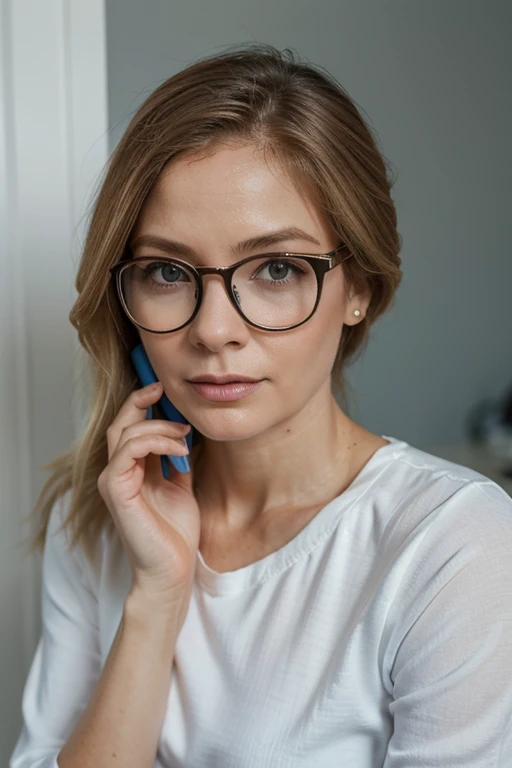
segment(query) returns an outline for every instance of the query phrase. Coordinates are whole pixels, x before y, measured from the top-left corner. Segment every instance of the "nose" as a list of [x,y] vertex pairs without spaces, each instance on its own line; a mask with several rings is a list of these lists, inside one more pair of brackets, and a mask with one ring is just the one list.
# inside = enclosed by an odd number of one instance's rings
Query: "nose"
[[[206,304],[210,305],[212,295],[213,297],[213,307],[219,309],[223,306],[229,308],[237,314],[239,314],[233,304],[223,277],[221,275],[209,274],[202,275],[203,291],[201,305],[199,312],[203,311]],[[212,289],[211,279],[217,280],[217,287]],[[235,286],[234,287],[235,298],[239,299]]]
[[[210,274],[203,276],[203,292],[201,304],[196,315],[189,326],[190,332],[208,346],[215,346],[221,339],[223,343],[230,340],[240,340],[248,332],[249,328],[240,314],[232,303],[223,279],[221,275]],[[238,295],[234,289],[235,297]]]

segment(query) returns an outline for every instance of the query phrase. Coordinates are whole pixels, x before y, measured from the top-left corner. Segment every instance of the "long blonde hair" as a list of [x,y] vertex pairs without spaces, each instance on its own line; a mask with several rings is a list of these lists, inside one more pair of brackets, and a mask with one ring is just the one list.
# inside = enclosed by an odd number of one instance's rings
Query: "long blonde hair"
[[357,293],[369,291],[371,300],[362,322],[344,328],[330,377],[344,405],[347,395],[342,374],[344,366],[366,347],[370,325],[393,305],[395,292],[401,280],[400,259],[401,238],[397,230],[396,210],[391,195],[392,182],[389,165],[379,150],[375,136],[342,86],[321,67],[301,62],[290,49],[280,51],[266,44],[245,44],[199,60],[162,83],[139,108],[109,160],[104,180],[95,200],[76,280],[77,298],[68,317],[85,352],[86,375],[91,384],[88,419],[83,435],[65,452],[43,468],[51,472],[31,512],[37,528],[29,551],[43,549],[49,517],[55,502],[70,490],[70,501],[64,526],[71,528],[73,547],[80,543],[91,561],[103,527],[113,528],[112,518],[97,488],[97,478],[108,462],[106,431],[130,392],[139,386],[128,353],[139,340],[136,330],[121,311],[108,269],[120,260],[145,200],[166,164],[177,157],[209,151],[221,142],[253,143],[270,153],[313,192],[314,201],[352,256],[341,265],[348,286]]

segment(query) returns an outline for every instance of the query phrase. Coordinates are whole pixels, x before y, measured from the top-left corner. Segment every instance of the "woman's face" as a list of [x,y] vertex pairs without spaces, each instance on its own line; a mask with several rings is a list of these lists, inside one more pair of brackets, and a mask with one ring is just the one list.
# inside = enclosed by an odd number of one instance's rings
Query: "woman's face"
[[[330,375],[344,324],[357,322],[352,310],[359,308],[363,317],[366,306],[356,297],[349,303],[341,265],[325,274],[321,300],[314,315],[301,326],[287,331],[269,332],[248,325],[230,302],[220,275],[205,277],[202,305],[193,321],[179,331],[160,335],[137,329],[156,374],[170,400],[193,426],[211,440],[238,440],[275,432],[276,436],[312,402],[321,408],[331,397]],[[232,250],[241,241],[293,227],[306,233],[285,237],[268,246],[247,252],[244,256],[288,251],[298,253],[325,254],[340,244],[314,207],[300,195],[289,176],[276,164],[269,165],[259,150],[250,145],[236,147],[222,146],[207,157],[179,159],[167,167],[145,203],[132,237],[132,243],[142,235],[150,235],[183,243],[195,253],[195,260],[176,253],[176,257],[195,265],[225,266],[243,258]],[[266,380],[255,391],[236,401],[212,402],[201,397],[187,381],[202,374],[219,374],[234,373]],[[170,255],[152,246],[142,245],[133,248],[134,257]]]

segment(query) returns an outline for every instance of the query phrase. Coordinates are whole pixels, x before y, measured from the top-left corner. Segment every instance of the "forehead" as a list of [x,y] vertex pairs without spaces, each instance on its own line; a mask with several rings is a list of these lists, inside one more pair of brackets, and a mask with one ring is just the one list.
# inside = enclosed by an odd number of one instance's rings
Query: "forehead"
[[326,224],[313,200],[312,188],[304,183],[299,183],[283,166],[254,145],[235,146],[223,145],[205,154],[180,157],[173,161],[165,168],[150,193],[142,209],[137,230],[153,224],[164,226],[189,225],[200,220],[210,226],[215,225],[233,228],[244,225],[260,229],[294,224],[315,229],[314,235],[324,231]]
[[228,145],[219,146],[201,154],[179,157],[166,166],[159,179],[157,185],[162,192],[170,194],[185,191],[191,194],[212,194],[220,191],[224,194],[257,194],[264,191],[285,190],[294,195],[299,194],[294,183],[281,164],[255,145]]

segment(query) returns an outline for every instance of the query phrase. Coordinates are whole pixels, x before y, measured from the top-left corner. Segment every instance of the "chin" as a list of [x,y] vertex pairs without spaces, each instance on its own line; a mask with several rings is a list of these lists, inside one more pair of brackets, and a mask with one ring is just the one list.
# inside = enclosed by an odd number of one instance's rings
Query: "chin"
[[263,431],[261,427],[255,431],[247,425],[241,423],[232,425],[226,424],[216,426],[214,425],[205,425],[197,430],[202,434],[204,438],[216,442],[231,442],[249,439],[258,435]]

